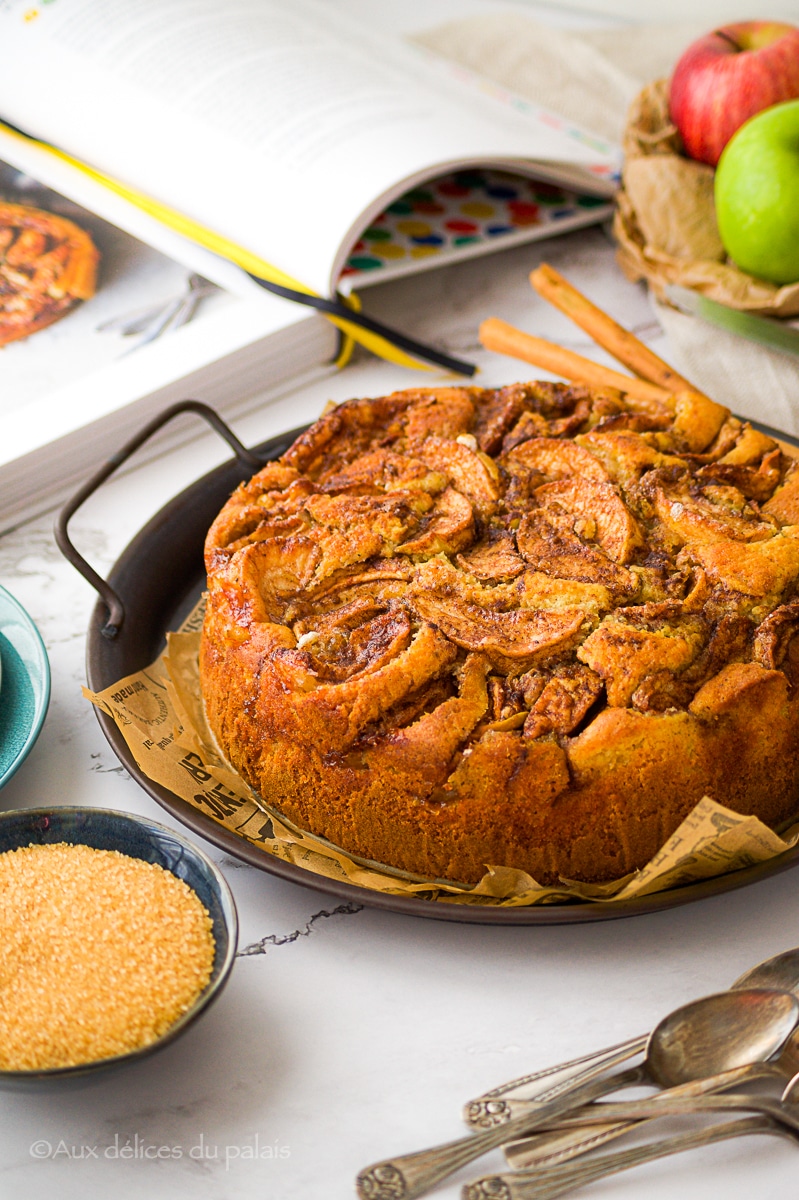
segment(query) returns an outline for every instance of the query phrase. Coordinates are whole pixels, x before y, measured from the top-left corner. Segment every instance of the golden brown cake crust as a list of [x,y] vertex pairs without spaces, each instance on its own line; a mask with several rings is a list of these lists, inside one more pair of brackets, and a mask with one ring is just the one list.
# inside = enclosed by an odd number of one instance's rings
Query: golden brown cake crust
[[456,388],[411,391],[343,404],[316,422],[285,454],[236,491],[211,527],[206,544],[209,596],[201,649],[202,689],[210,725],[229,760],[257,792],[295,823],[362,857],[430,877],[476,882],[489,864],[515,866],[545,884],[564,878],[603,882],[645,865],[703,795],[776,826],[799,810],[799,543],[799,471],[775,442],[711,402],[687,393],[664,406],[560,384],[530,382],[499,389]]

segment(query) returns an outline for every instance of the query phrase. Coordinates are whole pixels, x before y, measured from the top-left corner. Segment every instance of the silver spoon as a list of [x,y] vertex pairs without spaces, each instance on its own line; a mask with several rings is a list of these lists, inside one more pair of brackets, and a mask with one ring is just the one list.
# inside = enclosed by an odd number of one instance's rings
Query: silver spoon
[[[595,1126],[589,1131],[573,1128],[553,1130],[510,1142],[503,1147],[507,1162],[515,1168],[566,1161],[606,1143],[626,1132],[630,1126],[626,1123],[614,1122],[602,1128]],[[771,988],[799,993],[799,948],[794,948],[757,964],[732,984],[733,991],[743,988]],[[799,1070],[799,1035],[793,1035],[776,1066],[785,1074],[792,1075]],[[506,1101],[500,1104],[506,1112],[497,1112],[500,1103],[493,1102],[491,1115],[487,1114],[486,1125],[510,1119],[513,1106]],[[568,1079],[555,1092],[563,1092],[568,1085]],[[535,1099],[550,1098],[551,1093],[547,1091]],[[793,1066],[794,1050],[798,1058]],[[603,1073],[600,1069],[588,1077]],[[473,1124],[480,1126],[476,1119]]]
[[[464,1120],[473,1129],[488,1128],[509,1119],[512,1114],[504,1108],[502,1097],[544,1100],[553,1099],[577,1083],[587,1082],[645,1050],[649,1035],[644,1035],[590,1054],[512,1080],[495,1088],[468,1102],[464,1109]],[[731,985],[731,989],[758,988],[772,988],[776,990],[799,991],[799,948],[793,948],[758,964],[746,972]]]
[[[641,1101],[642,1105],[656,1105],[661,1099],[665,1100],[676,1092],[682,1095],[701,1095],[709,1091],[720,1089],[727,1085],[775,1075],[782,1078],[791,1077],[799,1071],[799,1035],[795,1030],[782,1050],[777,1063],[758,1060],[737,1068],[732,1072],[726,1069],[705,1078],[690,1077],[677,1085],[668,1086],[662,1091]],[[577,1119],[577,1110],[570,1107],[568,1116],[562,1123],[573,1129],[574,1125],[599,1125],[600,1121],[597,1111],[600,1106],[591,1105],[580,1109],[581,1120]],[[511,1120],[519,1119],[526,1114],[539,1112],[542,1104],[535,1100],[508,1101],[511,1108]],[[601,1106],[605,1120],[623,1115],[618,1104]],[[629,1083],[617,1082],[612,1091],[648,1081],[637,1079]],[[623,1080],[628,1071],[612,1077],[608,1082]],[[632,1080],[632,1073],[640,1071],[641,1067],[633,1067],[629,1072]],[[785,1055],[784,1069],[780,1070],[778,1064]],[[576,1091],[571,1093],[573,1101],[577,1095]],[[798,1040],[794,1046],[794,1036]]]
[[[681,1116],[698,1112],[724,1110],[758,1112],[759,1116],[720,1124],[691,1133],[678,1135],[578,1164],[535,1169],[485,1177],[465,1186],[461,1192],[464,1200],[552,1200],[567,1192],[604,1177],[662,1157],[750,1133],[771,1133],[799,1140],[799,1114],[790,1109],[799,1101],[799,1076],[793,1076],[779,1101],[763,1097],[735,1095],[664,1101],[660,1116]],[[619,1108],[633,1113],[639,1106],[634,1104],[618,1104]]]
[[509,1140],[550,1124],[568,1111],[622,1088],[647,1083],[669,1087],[717,1074],[733,1068],[767,1060],[781,1049],[799,1020],[799,1001],[792,993],[762,990],[732,991],[710,996],[681,1007],[661,1021],[648,1039],[645,1062],[606,1078],[592,1081],[555,1100],[534,1104],[533,1110],[498,1127],[433,1148],[376,1163],[359,1174],[356,1185],[361,1200],[379,1200],[390,1195],[399,1200],[412,1200],[460,1167]]
[[564,1118],[562,1126],[554,1130],[507,1144],[503,1148],[508,1164],[516,1170],[535,1166],[540,1168],[557,1165],[595,1149],[635,1127],[664,1116],[663,1105],[677,1100],[694,1098],[758,1079],[775,1078],[783,1081],[799,1075],[799,1030],[795,1030],[776,1060],[743,1067],[701,1080],[664,1090],[638,1103],[635,1109],[635,1119],[618,1120],[631,1105],[597,1103],[585,1107]]

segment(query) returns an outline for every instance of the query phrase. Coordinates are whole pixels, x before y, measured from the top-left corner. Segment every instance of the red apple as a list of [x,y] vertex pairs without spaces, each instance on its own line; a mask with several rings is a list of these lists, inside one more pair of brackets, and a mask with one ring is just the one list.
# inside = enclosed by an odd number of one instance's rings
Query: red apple
[[799,27],[781,22],[754,20],[724,26],[693,42],[679,60],[672,75],[669,97],[671,116],[680,133],[689,156],[715,166],[726,143],[744,122],[764,109],[786,100],[799,98]]

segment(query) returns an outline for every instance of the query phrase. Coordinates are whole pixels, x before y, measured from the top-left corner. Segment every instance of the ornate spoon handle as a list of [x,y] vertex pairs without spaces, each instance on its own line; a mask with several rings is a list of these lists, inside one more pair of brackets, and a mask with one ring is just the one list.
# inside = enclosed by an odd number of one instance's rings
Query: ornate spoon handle
[[533,1167],[545,1168],[562,1164],[598,1148],[628,1132],[634,1125],[639,1127],[644,1124],[643,1120],[639,1122],[621,1121],[599,1125],[568,1127],[543,1132],[505,1144],[503,1150],[508,1166],[515,1170]]
[[605,1071],[646,1050],[647,1034],[590,1054],[522,1076],[498,1086],[469,1101],[464,1108],[464,1119],[475,1128],[487,1128],[482,1119],[491,1103],[512,1094],[516,1098],[543,1100],[553,1099],[568,1087],[589,1081]]
[[642,1065],[628,1069],[609,1078],[597,1080],[575,1088],[554,1100],[542,1103],[531,1102],[527,1113],[482,1132],[440,1146],[376,1163],[362,1171],[357,1178],[356,1187],[360,1200],[412,1200],[467,1163],[508,1141],[520,1137],[548,1124],[576,1106],[587,1103],[617,1089],[647,1082],[646,1068]]
[[[756,1063],[734,1068],[721,1074],[703,1078],[668,1088],[649,1098],[638,1102],[639,1106],[654,1105],[672,1098],[699,1096],[715,1090],[722,1091],[744,1080],[775,1076],[785,1079],[785,1073],[771,1063]],[[534,1115],[542,1111],[545,1099],[509,1099],[502,1102],[502,1110],[494,1114],[491,1123],[486,1122],[487,1127],[501,1126],[522,1118],[526,1115]],[[563,1089],[561,1094],[569,1097],[571,1101],[568,1123],[598,1123],[598,1115],[595,1109],[581,1111],[578,1120],[576,1113],[577,1103],[583,1103],[576,1085],[567,1090]],[[604,1081],[608,1084],[608,1091],[627,1086],[621,1074]],[[605,1107],[604,1116],[607,1121],[616,1113],[617,1104],[611,1112]],[[615,1080],[620,1081],[613,1087],[609,1086]],[[539,1122],[538,1127],[543,1129],[543,1122]]]
[[553,1200],[567,1192],[604,1177],[663,1157],[731,1138],[756,1133],[768,1133],[796,1139],[797,1133],[770,1117],[761,1115],[712,1126],[696,1132],[679,1135],[586,1162],[576,1166],[531,1172],[529,1177],[523,1172],[485,1177],[465,1186],[462,1192],[462,1200]]
[[663,1116],[663,1106],[669,1102],[720,1092],[744,1081],[773,1077],[784,1080],[785,1074],[776,1063],[764,1063],[735,1068],[722,1074],[690,1082],[664,1090],[646,1099],[635,1102],[635,1119],[621,1120],[623,1105],[594,1105],[569,1113],[562,1128],[535,1134],[503,1146],[505,1157],[511,1167],[517,1169],[536,1166],[540,1168],[561,1164],[597,1148],[629,1131],[632,1127]]

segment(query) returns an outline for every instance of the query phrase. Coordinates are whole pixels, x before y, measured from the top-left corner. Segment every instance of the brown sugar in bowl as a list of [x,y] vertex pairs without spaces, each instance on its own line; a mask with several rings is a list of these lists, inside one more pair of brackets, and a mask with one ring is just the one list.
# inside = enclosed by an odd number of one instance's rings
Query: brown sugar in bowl
[[215,865],[180,835],[144,818],[110,810],[63,807],[0,814],[0,890],[3,932],[0,962],[0,1088],[41,1088],[130,1063],[172,1042],[204,1012],[228,980],[235,953],[237,920],[230,891]]
[[228,760],[263,798],[296,824],[361,857],[432,878],[476,882],[489,864],[522,868],[543,885],[567,879],[605,882],[645,865],[703,795],[778,827],[799,810],[799,596],[799,470],[777,443],[712,402],[693,396],[662,404],[550,382],[494,389],[417,390],[343,404],[319,420],[280,458],[237,489],[212,526],[205,545],[209,593],[201,649],[201,685],[210,726]]

